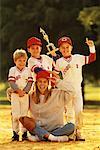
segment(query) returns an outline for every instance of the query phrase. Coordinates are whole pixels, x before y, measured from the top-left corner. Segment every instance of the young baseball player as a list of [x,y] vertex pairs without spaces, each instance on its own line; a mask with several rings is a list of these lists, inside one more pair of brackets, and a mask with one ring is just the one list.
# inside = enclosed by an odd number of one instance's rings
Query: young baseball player
[[[13,58],[15,65],[15,66],[10,68],[8,77],[8,81],[12,90],[11,97],[12,114],[12,124],[13,134],[12,141],[19,141],[19,137],[18,133],[20,129],[19,121],[19,117],[27,115],[28,111],[29,105],[28,93],[31,87],[33,81],[32,78],[31,73],[28,67],[26,67],[27,55],[25,51],[26,50],[18,49],[13,53]],[[26,129],[22,126],[22,140],[28,139],[27,138],[27,133]]]
[[[28,51],[31,55],[31,56],[28,60],[28,67],[31,71],[33,79],[34,82],[35,82],[36,73],[39,71],[41,71],[43,69],[47,70],[52,71],[52,69],[54,65],[53,59],[46,55],[40,55],[42,48],[42,43],[40,39],[36,37],[30,37],[27,41],[27,47]],[[11,89],[7,89],[7,99],[10,100],[11,100],[11,93],[12,93]],[[34,87],[34,83],[33,82],[33,84]],[[32,89],[33,91],[33,86]]]
[[96,54],[95,49],[94,42],[91,40],[86,39],[86,44],[89,46],[90,54],[91,55],[87,56],[77,54],[73,55],[71,54],[73,46],[71,39],[68,37],[63,37],[58,40],[58,45],[59,49],[63,56],[64,57],[62,57],[56,61],[56,67],[55,69],[57,73],[61,72],[63,78],[66,78],[66,81],[70,81],[74,86],[76,95],[75,99],[73,100],[75,112],[76,128],[76,139],[79,140],[86,140],[81,137],[80,131],[82,123],[82,118],[83,104],[81,88],[82,76],[82,66],[86,64],[90,64],[90,63],[95,61],[96,59]]
[[31,55],[31,56],[28,60],[28,68],[30,68],[30,70],[31,70],[34,81],[35,81],[36,73],[42,69],[43,69],[47,70],[52,71],[52,68],[54,64],[53,59],[46,55],[40,55],[42,48],[42,44],[41,40],[35,37],[32,37],[28,39],[27,42],[27,47],[28,51]]

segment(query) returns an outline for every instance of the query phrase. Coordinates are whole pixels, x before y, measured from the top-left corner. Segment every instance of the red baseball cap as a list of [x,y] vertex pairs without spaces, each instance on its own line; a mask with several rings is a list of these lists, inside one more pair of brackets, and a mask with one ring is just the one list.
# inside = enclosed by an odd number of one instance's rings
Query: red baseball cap
[[40,71],[39,71],[36,76],[36,80],[38,80],[40,78],[44,78],[49,79],[50,77],[50,73],[48,71],[44,70]]
[[58,41],[58,47],[63,43],[65,42],[71,45],[72,47],[72,42],[70,38],[68,37],[61,37]]
[[41,40],[35,37],[32,37],[28,39],[27,42],[27,48],[33,45],[37,45],[42,46],[42,44]]

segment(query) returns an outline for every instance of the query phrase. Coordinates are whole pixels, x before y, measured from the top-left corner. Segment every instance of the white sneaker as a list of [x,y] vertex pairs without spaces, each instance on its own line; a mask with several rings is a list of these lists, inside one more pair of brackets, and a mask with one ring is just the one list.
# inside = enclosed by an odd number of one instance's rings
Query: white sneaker
[[48,138],[50,141],[55,142],[64,142],[69,141],[69,140],[68,136],[55,136],[51,134],[50,134]]
[[40,140],[37,135],[33,136],[34,135],[29,135],[28,138],[29,141],[36,142],[40,141]]
[[58,142],[65,142],[69,141],[69,140],[68,136],[57,136],[58,140]]

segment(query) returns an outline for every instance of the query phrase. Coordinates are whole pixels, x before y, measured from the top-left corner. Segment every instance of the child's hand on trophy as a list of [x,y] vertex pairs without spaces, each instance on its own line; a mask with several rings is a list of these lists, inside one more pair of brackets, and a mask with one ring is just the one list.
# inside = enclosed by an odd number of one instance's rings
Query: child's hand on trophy
[[56,54],[55,50],[53,50],[49,52],[53,57],[56,57],[57,54]]

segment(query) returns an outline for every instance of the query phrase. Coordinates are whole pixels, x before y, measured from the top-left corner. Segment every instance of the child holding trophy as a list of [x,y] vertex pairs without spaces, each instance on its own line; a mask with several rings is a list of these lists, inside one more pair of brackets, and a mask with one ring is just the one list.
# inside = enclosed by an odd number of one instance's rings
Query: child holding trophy
[[36,75],[36,73],[42,70],[42,69],[52,71],[53,63],[53,59],[46,55],[40,55],[42,48],[42,43],[40,39],[36,37],[32,37],[28,39],[27,42],[27,47],[28,51],[31,55],[31,56],[28,60],[28,66],[30,69],[31,70],[34,81],[35,81]]

